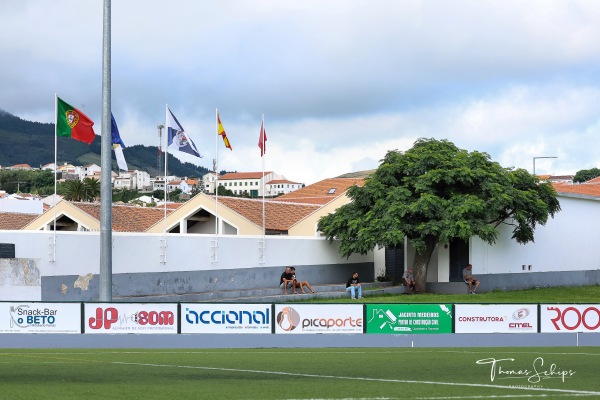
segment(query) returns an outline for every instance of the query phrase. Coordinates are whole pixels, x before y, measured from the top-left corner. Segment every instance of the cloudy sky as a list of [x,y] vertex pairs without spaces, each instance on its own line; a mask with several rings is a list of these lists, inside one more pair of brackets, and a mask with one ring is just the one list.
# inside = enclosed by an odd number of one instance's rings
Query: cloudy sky
[[[218,150],[219,170],[262,171],[262,161],[257,143],[263,113],[268,138],[265,166],[293,181],[309,184],[348,172],[376,168],[388,149],[407,150],[418,137],[449,139],[462,149],[484,151],[503,165],[533,170],[533,157],[557,156],[536,161],[537,174],[570,174],[600,165],[600,2],[596,0],[451,0],[244,0],[112,0],[112,109],[126,145],[159,145],[157,125],[165,122],[165,104],[169,106],[205,158],[179,157],[211,169]],[[97,135],[101,127],[103,0],[24,0],[0,2],[0,108],[27,120],[54,122],[54,94],[81,110],[95,121]],[[216,141],[215,113],[217,108],[234,151]]]

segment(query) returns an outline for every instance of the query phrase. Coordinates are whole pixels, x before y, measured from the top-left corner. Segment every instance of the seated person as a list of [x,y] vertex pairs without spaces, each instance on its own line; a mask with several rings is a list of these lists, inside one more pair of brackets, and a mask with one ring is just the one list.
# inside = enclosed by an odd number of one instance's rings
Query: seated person
[[469,264],[463,269],[463,278],[465,282],[468,286],[469,292],[469,294],[476,294],[476,290],[480,284],[480,283],[472,274],[472,266],[473,265]]
[[286,267],[280,278],[280,285],[284,290],[284,294],[285,294],[289,293],[287,291],[288,287],[294,288],[293,289],[293,294],[297,294],[296,290],[295,279],[294,275],[292,272],[290,267]]
[[419,293],[419,291],[416,286],[416,282],[413,275],[413,268],[409,268],[404,272],[403,277],[403,282],[405,286],[405,293],[408,293],[407,294],[411,292]]
[[361,284],[358,277],[358,273],[356,271],[349,279],[347,282],[346,287],[346,291],[350,292],[352,300],[353,299],[355,299],[357,293],[359,299],[362,298],[362,289]]
[[297,280],[296,275],[295,267],[291,267],[291,272],[294,279],[294,284],[295,288],[299,287],[304,295],[306,293],[304,290],[303,286],[307,286],[311,292],[312,293],[314,294],[315,292],[311,286],[308,281],[301,281]]

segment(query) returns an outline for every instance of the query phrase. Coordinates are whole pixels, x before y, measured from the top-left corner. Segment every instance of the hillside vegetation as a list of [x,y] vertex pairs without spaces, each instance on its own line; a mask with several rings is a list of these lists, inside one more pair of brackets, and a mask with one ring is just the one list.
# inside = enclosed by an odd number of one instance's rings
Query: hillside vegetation
[[[5,167],[17,164],[27,164],[34,168],[39,168],[43,165],[54,162],[54,124],[27,121],[4,111],[0,110],[0,140],[3,149],[0,153],[0,166]],[[58,152],[57,157],[59,165],[65,163],[76,165],[84,165],[92,163],[100,165],[101,149],[101,137],[97,135],[96,140],[90,145],[69,138],[59,137],[57,141]],[[158,146],[149,146],[137,145],[128,147],[123,151],[130,170],[136,169],[146,171],[152,176],[164,175],[164,171],[158,171],[157,157],[158,151]],[[200,177],[208,172],[207,168],[188,163],[183,163],[173,156],[169,154],[168,164],[169,174],[184,177]],[[117,165],[113,155],[112,169],[116,171]],[[163,160],[161,165],[165,165]]]

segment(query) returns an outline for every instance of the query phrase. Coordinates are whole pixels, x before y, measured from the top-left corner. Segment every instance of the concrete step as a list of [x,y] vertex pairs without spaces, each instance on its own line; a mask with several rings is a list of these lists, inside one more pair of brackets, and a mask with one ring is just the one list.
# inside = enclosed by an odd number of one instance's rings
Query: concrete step
[[[256,303],[282,303],[287,302],[302,301],[310,298],[315,299],[337,299],[348,298],[350,297],[349,293],[345,291],[345,285],[343,290],[333,291],[317,291],[313,294],[309,293],[305,294],[289,294],[287,295],[281,294],[270,296],[256,297],[252,297],[222,300],[222,302],[233,302]],[[400,294],[404,293],[404,286],[390,286],[386,287],[368,289],[364,288],[362,292],[363,297],[387,294]]]
[[[203,292],[159,295],[129,296],[114,297],[114,301],[129,302],[273,302],[298,301],[309,296],[320,298],[340,298],[349,296],[345,289],[345,284],[330,284],[328,285],[311,285],[316,293],[311,295],[306,288],[308,294],[298,294],[294,295],[292,289],[288,289],[288,295],[284,295],[282,288],[265,288],[238,290]],[[363,296],[379,293],[385,293],[385,289],[391,293],[395,293],[401,288],[403,293],[403,287],[396,286],[392,286],[390,282],[367,282],[362,284],[363,290]]]

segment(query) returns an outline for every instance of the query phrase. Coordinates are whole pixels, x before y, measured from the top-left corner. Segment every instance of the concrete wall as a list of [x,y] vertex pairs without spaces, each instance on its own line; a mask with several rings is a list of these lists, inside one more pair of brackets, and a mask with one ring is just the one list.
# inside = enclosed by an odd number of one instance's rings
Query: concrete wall
[[[374,280],[373,254],[365,256],[356,255],[346,259],[339,256],[337,245],[320,238],[297,238],[277,236],[267,236],[262,249],[263,236],[219,236],[190,234],[186,235],[172,234],[166,236],[155,234],[133,234],[113,233],[112,266],[114,296],[195,292],[210,290],[235,290],[247,288],[277,287],[280,275],[286,265],[296,266],[300,279],[316,284],[338,283],[345,282],[353,271],[358,271],[365,282]],[[21,284],[12,280],[0,279],[0,300],[65,301],[98,300],[99,277],[100,236],[98,232],[57,232],[56,237],[56,252],[54,257],[54,233],[46,231],[0,231],[0,243],[15,243],[15,259],[21,260],[10,267],[0,262],[0,276],[13,276],[16,270],[14,266],[23,263],[34,265],[39,272],[39,280],[24,291]]]

